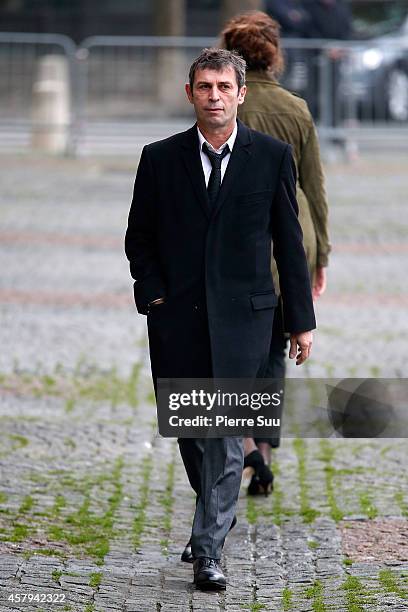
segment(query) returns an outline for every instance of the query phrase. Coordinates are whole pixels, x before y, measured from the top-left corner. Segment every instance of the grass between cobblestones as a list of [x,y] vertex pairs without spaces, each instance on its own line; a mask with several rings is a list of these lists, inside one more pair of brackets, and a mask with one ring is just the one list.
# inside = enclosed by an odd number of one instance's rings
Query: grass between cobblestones
[[[364,474],[374,470],[374,468],[357,466],[352,468],[335,468],[332,464],[335,458],[336,451],[333,445],[326,439],[321,439],[319,443],[319,452],[316,458],[324,463],[325,485],[326,495],[330,511],[330,515],[333,520],[337,522],[341,521],[346,515],[351,513],[346,510],[340,508],[337,503],[339,495],[339,479],[343,476],[348,476],[356,474]],[[369,519],[373,519],[377,517],[379,513],[373,501],[373,492],[368,490],[358,492],[358,501],[360,509]]]
[[311,523],[321,513],[317,510],[312,508],[309,503],[309,488],[306,479],[307,472],[306,467],[306,462],[307,450],[306,445],[303,439],[297,438],[293,440],[293,446],[297,459],[297,468],[300,497],[300,515],[305,523]]
[[271,517],[274,523],[278,526],[280,526],[282,522],[282,517],[284,514],[287,515],[287,510],[283,508],[283,494],[278,481],[279,479],[280,471],[278,462],[274,460],[271,465],[272,471],[274,475],[273,491],[272,498],[272,508]]
[[[121,483],[121,475],[123,467],[123,460],[120,456],[115,462],[112,472],[100,475],[96,479],[97,486],[108,485],[113,489],[108,499],[108,507],[100,517],[90,510],[91,500],[91,486],[85,492],[83,502],[77,512],[70,513],[60,524],[51,525],[48,529],[48,534],[52,540],[58,541],[81,547],[85,553],[96,559],[96,564],[102,564],[105,556],[109,550],[109,542],[114,534],[114,515],[123,497],[123,487]],[[59,518],[59,514],[63,503],[61,497],[55,503],[52,517],[54,521]]]
[[282,594],[282,604],[284,612],[288,612],[292,610],[293,608],[293,593],[289,587],[284,587]]
[[[58,470],[50,471],[48,485],[45,490],[47,494],[50,486],[83,495],[83,499],[80,508],[63,515],[61,511],[67,507],[66,497],[60,492],[56,493],[53,506],[48,511],[35,511],[36,501],[30,494],[24,497],[15,515],[8,511],[10,529],[2,529],[0,540],[11,542],[22,542],[31,536],[38,535],[47,541],[62,544],[62,549],[42,547],[26,551],[24,556],[29,556],[33,552],[50,556],[54,555],[64,557],[67,547],[74,550],[78,554],[85,554],[95,559],[97,564],[102,564],[104,557],[109,550],[109,542],[116,533],[114,526],[114,517],[123,497],[123,488],[121,477],[124,463],[122,457],[118,457],[111,470],[97,474],[74,476]],[[100,515],[91,510],[91,495],[98,499],[100,504],[106,503],[105,512]],[[108,494],[106,501],[101,502],[106,496],[106,490]],[[43,481],[48,480],[44,476]]]
[[337,472],[331,463],[335,454],[335,450],[326,439],[321,439],[319,445],[320,452],[318,457],[324,464],[324,465],[326,496],[330,510],[330,517],[337,522],[343,518],[344,514],[342,510],[337,505],[335,492],[334,479]]
[[[392,593],[404,599],[408,599],[408,590],[401,587],[394,572],[389,569],[382,569],[379,573],[379,581],[382,586],[387,593]],[[402,577],[404,576],[402,573]]]
[[394,499],[398,506],[399,506],[402,516],[407,517],[408,517],[408,504],[404,499],[404,495],[403,491],[397,491],[394,495]]
[[369,492],[359,492],[359,501],[362,512],[367,515],[368,519],[375,519],[378,515],[378,511],[373,502]]
[[162,530],[164,531],[165,537],[160,542],[163,555],[168,556],[169,539],[172,525],[172,520],[174,501],[173,491],[174,489],[176,457],[176,446],[174,443],[172,447],[171,461],[167,464],[165,489],[159,496],[159,503],[164,511],[164,516],[162,522]]
[[[12,374],[6,375],[0,374],[0,384],[5,390],[35,397],[53,396],[65,398],[65,409],[68,413],[72,411],[79,400],[86,400],[95,402],[102,401],[107,401],[115,408],[120,402],[136,408],[139,402],[138,387],[140,376],[141,363],[135,363],[128,377],[119,376],[116,366],[106,370],[102,370],[94,365],[87,364],[84,360],[80,360],[73,370],[66,370],[60,365],[56,365],[52,374],[43,373],[39,365],[39,371],[34,373],[22,371],[16,368]],[[13,436],[17,448],[28,444],[28,440],[20,436]]]
[[132,536],[133,544],[136,550],[141,546],[141,538],[145,528],[147,518],[146,511],[149,499],[149,480],[153,462],[152,455],[149,453],[142,461],[140,472],[140,478],[141,482],[139,491],[140,495],[140,499],[137,505],[133,507],[135,514],[132,527]]
[[[308,401],[310,406],[319,406],[321,401],[319,391],[319,382],[312,377],[307,377],[306,382],[309,393]],[[324,437],[328,435],[328,424],[320,417],[311,420],[310,426],[310,430],[314,432],[318,435]]]
[[51,575],[53,580],[57,583],[59,583],[59,581],[63,573],[61,570],[53,570]]
[[[378,574],[378,579],[379,589],[364,585],[362,580],[356,576],[348,574],[340,586],[340,589],[345,592],[345,602],[347,612],[366,612],[367,606],[379,604],[379,596],[385,596],[390,593],[404,600],[408,599],[408,590],[401,586],[395,571],[388,569],[381,569]],[[329,604],[325,604],[324,597],[324,581],[320,580],[315,580],[313,584],[305,589],[302,593],[303,598],[310,601],[313,612],[326,612],[333,607]],[[282,594],[282,607],[284,612],[289,612],[294,610],[293,593],[288,587],[284,587]],[[408,582],[405,571],[398,574],[403,583]],[[376,581],[372,577],[369,581]]]
[[[347,574],[345,579],[340,586],[340,590],[345,591],[345,603],[347,612],[366,612],[369,605],[378,605],[380,600],[378,596],[385,596],[390,593],[404,600],[408,599],[408,590],[403,587],[397,577],[396,572],[389,569],[379,570],[378,581],[380,588],[375,588],[368,586],[364,586],[363,581],[356,576]],[[310,602],[313,612],[327,612],[334,609],[332,604],[326,604],[324,598],[324,580],[317,579],[308,587],[300,593],[301,598]],[[283,612],[295,612],[294,592],[288,587],[285,587],[282,592],[282,608]],[[399,575],[403,583],[408,582],[405,572],[400,572]],[[259,609],[247,605],[246,608],[251,609]],[[297,604],[302,603],[297,597]],[[372,577],[369,581],[376,581]]]
[[323,595],[323,585],[320,580],[316,580],[312,586],[307,588],[305,594],[306,598],[312,600],[312,606],[313,612],[326,612],[326,608],[324,604]]
[[345,591],[346,605],[347,612],[365,612],[364,604],[373,603],[372,601],[368,601],[367,598],[368,592],[364,587],[360,579],[359,580],[356,576],[348,575],[346,579],[340,587]]
[[257,507],[255,500],[251,497],[247,496],[246,512],[246,516],[248,523],[252,525],[257,523],[258,518],[259,514],[259,510]]
[[[8,434],[8,440],[6,445],[6,449],[0,452],[0,457],[5,457],[11,452],[17,451],[22,448],[26,447],[29,443],[29,439],[24,436],[16,434]],[[0,494],[0,504],[1,502],[1,492]]]
[[90,577],[89,586],[93,588],[97,588],[100,586],[102,579],[102,573],[100,572],[94,572],[96,573],[91,573]]

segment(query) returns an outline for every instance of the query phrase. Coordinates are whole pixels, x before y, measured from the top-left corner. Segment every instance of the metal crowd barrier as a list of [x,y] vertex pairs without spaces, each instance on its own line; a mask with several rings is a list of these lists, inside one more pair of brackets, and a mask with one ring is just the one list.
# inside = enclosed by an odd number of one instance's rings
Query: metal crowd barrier
[[[77,46],[66,36],[4,33],[0,35],[0,127],[1,149],[27,149],[34,147],[48,146],[55,151],[81,155],[96,153],[137,153],[145,143],[168,135],[191,124],[193,113],[185,98],[184,86],[191,61],[203,47],[218,44],[215,39],[183,37],[90,37]],[[408,145],[408,46],[406,40],[338,41],[293,39],[283,39],[286,69],[281,83],[306,99],[315,118],[323,143],[350,138],[363,143],[378,142],[391,146]]]
[[[62,35],[47,34],[11,33],[0,33],[0,141],[2,150],[22,150],[29,149],[38,136],[40,140],[46,133],[50,118],[54,119],[55,111],[58,115],[53,135],[49,129],[49,139],[55,142],[59,139],[61,145],[58,152],[71,152],[74,146],[72,140],[75,117],[76,67],[76,44],[69,38]],[[65,100],[64,105],[58,101],[62,96]],[[52,99],[56,100],[56,104],[52,105]]]

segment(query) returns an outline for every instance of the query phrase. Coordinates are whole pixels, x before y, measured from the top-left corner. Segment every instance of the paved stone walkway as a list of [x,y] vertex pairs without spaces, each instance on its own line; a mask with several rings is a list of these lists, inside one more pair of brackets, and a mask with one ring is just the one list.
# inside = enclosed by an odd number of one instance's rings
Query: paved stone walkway
[[[69,610],[77,612],[223,611],[376,612],[408,610],[408,445],[404,439],[286,439],[274,455],[275,491],[268,499],[251,499],[242,488],[238,508],[238,523],[227,539],[223,563],[229,581],[226,594],[201,593],[193,589],[191,567],[178,561],[189,534],[194,501],[183,470],[175,441],[157,436],[143,317],[137,317],[131,298],[131,285],[123,252],[123,239],[134,174],[133,162],[115,159],[74,161],[10,158],[1,160],[0,386],[0,612],[15,610]],[[405,160],[371,158],[352,166],[330,166],[328,172],[334,251],[329,272],[329,289],[317,308],[319,326],[312,359],[301,371],[290,365],[290,376],[329,377],[404,376],[408,354],[406,340],[408,331],[406,273],[408,262],[406,200],[408,185]]]

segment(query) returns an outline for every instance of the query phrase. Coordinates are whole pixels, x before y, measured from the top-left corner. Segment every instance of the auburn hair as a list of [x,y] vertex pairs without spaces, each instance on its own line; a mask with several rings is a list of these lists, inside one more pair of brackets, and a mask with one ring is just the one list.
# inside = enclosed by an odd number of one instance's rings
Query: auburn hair
[[271,72],[275,77],[280,76],[284,69],[284,61],[281,48],[280,39],[280,24],[262,11],[252,11],[235,16],[228,21],[221,33],[221,46],[229,50],[235,50],[245,59],[248,69]]

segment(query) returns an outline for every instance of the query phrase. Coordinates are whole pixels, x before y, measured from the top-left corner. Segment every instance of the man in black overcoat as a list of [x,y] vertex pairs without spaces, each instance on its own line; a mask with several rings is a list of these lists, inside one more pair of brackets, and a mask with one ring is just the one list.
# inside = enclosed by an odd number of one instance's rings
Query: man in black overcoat
[[[245,62],[238,54],[221,49],[205,49],[192,65],[186,91],[197,117],[197,123],[187,131],[144,147],[137,172],[126,234],[125,247],[134,283],[134,295],[138,312],[147,316],[151,365],[155,389],[159,378],[261,378],[268,361],[276,297],[271,272],[271,243],[279,271],[285,330],[291,334],[290,356],[300,364],[309,356],[315,322],[310,285],[295,194],[296,174],[290,145],[250,129],[237,119],[237,109],[245,97]],[[190,542],[195,584],[200,589],[225,589],[226,581],[219,564],[224,541],[234,519],[243,466],[242,437],[197,439],[179,438],[179,447],[190,483],[196,494],[197,501]]]

